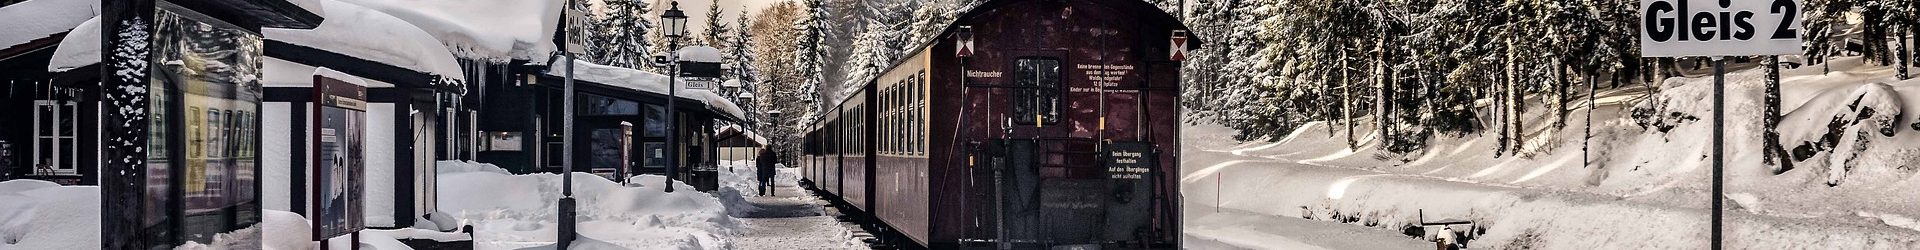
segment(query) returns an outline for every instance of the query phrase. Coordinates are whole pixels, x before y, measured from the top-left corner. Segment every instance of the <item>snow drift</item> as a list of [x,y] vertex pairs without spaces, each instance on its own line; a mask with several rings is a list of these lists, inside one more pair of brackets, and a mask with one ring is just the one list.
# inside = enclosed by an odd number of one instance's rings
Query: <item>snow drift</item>
[[[1656,90],[1634,87],[1602,91],[1595,99],[1590,150],[1583,154],[1585,101],[1575,102],[1566,128],[1553,128],[1550,122],[1530,122],[1522,132],[1529,139],[1518,156],[1495,157],[1495,133],[1436,138],[1425,150],[1402,156],[1381,151],[1369,124],[1360,124],[1361,147],[1348,150],[1341,131],[1315,122],[1271,142],[1232,143],[1233,130],[1211,124],[1184,128],[1182,188],[1189,215],[1215,212],[1303,218],[1398,230],[1420,222],[1420,218],[1461,218],[1477,222],[1472,247],[1517,248],[1698,248],[1706,246],[1711,192],[1712,77],[1669,78]],[[1793,164],[1790,170],[1762,162],[1763,72],[1756,68],[1727,74],[1726,141],[1727,232],[1729,248],[1920,248],[1920,232],[1911,220],[1920,216],[1920,198],[1910,193],[1920,188],[1920,132],[1910,111],[1920,109],[1920,80],[1893,80],[1893,68],[1860,62],[1860,58],[1833,58],[1829,74],[1816,65],[1782,71],[1784,119],[1778,129]],[[1523,120],[1552,121],[1545,100],[1535,100]]]
[[50,182],[35,180],[11,180],[0,183],[0,250],[17,249],[91,249],[100,247],[100,202],[99,188],[95,186],[60,186]]
[[[666,181],[659,176],[639,176],[628,187],[593,174],[574,173],[574,191],[578,212],[579,233],[583,236],[629,249],[707,249],[728,248],[731,243],[723,236],[733,234],[739,227],[739,222],[728,216],[720,201],[681,182],[674,182],[677,192],[666,193],[657,186]],[[481,249],[508,249],[549,245],[557,239],[557,203],[561,196],[561,176],[556,174],[510,175],[504,170],[490,164],[463,162],[443,162],[439,170],[440,210],[460,223],[475,226],[475,241]]]

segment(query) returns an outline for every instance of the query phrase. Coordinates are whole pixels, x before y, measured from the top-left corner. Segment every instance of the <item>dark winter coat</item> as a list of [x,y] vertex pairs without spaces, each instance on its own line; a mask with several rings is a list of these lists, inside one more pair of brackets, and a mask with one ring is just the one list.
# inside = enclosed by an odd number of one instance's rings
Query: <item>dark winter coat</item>
[[776,150],[766,149],[762,149],[757,157],[755,161],[756,165],[757,175],[759,179],[770,179],[774,177],[775,173],[775,165],[778,160],[778,156]]

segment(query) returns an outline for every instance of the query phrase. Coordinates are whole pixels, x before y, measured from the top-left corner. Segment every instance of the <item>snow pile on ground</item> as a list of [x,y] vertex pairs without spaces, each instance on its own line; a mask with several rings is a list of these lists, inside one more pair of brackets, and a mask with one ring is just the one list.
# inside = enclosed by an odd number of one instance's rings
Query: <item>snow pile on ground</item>
[[[749,214],[760,212],[762,208],[746,200],[745,196],[755,196],[759,194],[759,182],[754,161],[739,160],[741,161],[721,161],[718,180],[721,185],[714,195],[726,204],[728,214],[735,217],[745,217]],[[797,168],[787,168],[780,164],[776,164],[776,173],[774,177],[774,186],[784,188],[798,188],[799,175]]]
[[[666,180],[658,176],[640,176],[633,179],[631,185],[625,186],[592,174],[575,173],[573,177],[580,235],[623,248],[636,249],[728,249],[732,243],[723,235],[730,235],[740,227],[738,222],[727,215],[721,201],[680,182],[674,182],[676,192],[666,194],[658,186]],[[550,245],[557,239],[557,203],[561,196],[562,176],[555,174],[508,175],[496,166],[472,163],[452,164],[444,162],[439,167],[440,210],[462,224],[475,226],[475,241],[480,249],[509,249]]]
[[13,249],[90,249],[100,247],[100,189],[96,186],[60,186],[50,182],[35,180],[11,180],[0,183],[0,250]]
[[756,178],[756,171],[753,161],[724,161],[720,163],[718,181],[721,185],[714,194],[726,205],[728,214],[737,218],[761,210],[755,205],[745,200],[745,196],[757,195],[759,182]]
[[315,244],[312,239],[312,227],[311,222],[301,215],[287,211],[268,209],[262,211],[263,230],[270,233],[263,235],[262,249],[273,250],[302,250],[311,249],[311,244]]
[[5,49],[39,39],[47,38],[62,32],[67,32],[92,17],[100,14],[100,5],[98,0],[32,0],[0,7],[0,49]]
[[262,232],[262,225],[256,223],[255,225],[226,233],[221,233],[214,235],[211,243],[203,244],[199,242],[189,241],[184,244],[175,247],[174,250],[231,250],[254,249],[263,249],[261,238]]
[[[1496,157],[1497,131],[1435,139],[1426,150],[1408,155],[1383,154],[1369,123],[1358,124],[1360,148],[1346,149],[1344,131],[1315,122],[1274,141],[1236,143],[1230,140],[1235,131],[1212,124],[1184,127],[1181,180],[1187,217],[1217,214],[1301,218],[1388,229],[1419,236],[1411,225],[1440,218],[1461,218],[1478,223],[1468,246],[1506,248],[1703,248],[1708,240],[1711,166],[1712,77],[1670,78],[1656,91],[1636,87],[1603,91],[1596,98],[1590,155],[1582,155],[1586,98],[1574,103],[1566,127],[1556,129],[1545,100],[1530,100],[1524,133],[1528,139],[1521,150]],[[1794,169],[1783,169],[1762,163],[1761,128],[1763,72],[1754,67],[1727,74],[1726,130],[1727,232],[1730,248],[1920,248],[1920,230],[1910,227],[1911,218],[1920,217],[1920,198],[1912,194],[1920,185],[1920,131],[1910,110],[1920,110],[1920,80],[1892,80],[1893,67],[1862,64],[1858,58],[1835,58],[1828,64],[1835,72],[1823,73],[1820,64],[1784,71],[1782,141],[1795,160]]]

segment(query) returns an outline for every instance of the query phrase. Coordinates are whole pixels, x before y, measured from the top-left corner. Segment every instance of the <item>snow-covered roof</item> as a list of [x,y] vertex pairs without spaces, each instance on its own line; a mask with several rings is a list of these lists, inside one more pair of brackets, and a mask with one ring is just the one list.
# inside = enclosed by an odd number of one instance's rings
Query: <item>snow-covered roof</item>
[[94,18],[86,20],[73,29],[60,43],[52,56],[47,69],[50,72],[63,72],[81,67],[98,64],[101,58],[101,36],[99,19],[96,15]]
[[91,17],[96,16],[100,13],[100,5],[98,0],[32,0],[0,7],[0,49],[9,48],[71,30]]
[[320,76],[333,79],[363,87],[368,87],[369,85],[367,81],[359,77],[348,74],[323,67],[319,67],[312,71],[310,75],[313,76]]
[[724,134],[730,131],[739,133],[749,139],[761,145],[769,145],[768,140],[754,132],[740,127],[739,125],[727,125],[716,130],[715,134]]
[[564,1],[540,0],[342,0],[387,13],[406,21],[432,34],[458,57],[501,62],[518,59],[538,64],[544,63],[556,48],[552,41],[557,27]]
[[[665,75],[627,68],[601,65],[581,60],[575,60],[578,69],[574,71],[574,78],[578,80],[593,82],[612,86],[665,95],[668,91],[667,77]],[[745,112],[730,100],[710,91],[687,89],[685,84],[677,86],[676,95],[681,98],[701,101],[716,111],[722,112],[733,117],[745,117]],[[555,63],[550,65],[546,74],[557,77],[564,77],[567,71],[567,63]]]
[[721,53],[717,48],[705,46],[690,46],[679,49],[679,59],[677,60],[683,61],[702,62],[719,63],[723,61]]
[[725,81],[720,84],[723,87],[741,87],[743,86],[739,80],[737,79],[730,79],[726,81]]
[[[266,87],[313,87],[313,77],[315,72],[323,68],[288,61],[279,58],[267,57],[262,64],[262,85]],[[367,79],[342,73],[333,77],[337,79],[350,76],[365,81],[362,85],[372,88],[388,88],[397,87],[394,84],[382,81]],[[329,68],[328,72],[340,73]]]
[[318,49],[448,78],[461,78],[464,74],[455,57],[431,34],[399,18],[354,4],[335,0],[318,0],[326,10],[323,23],[313,29],[291,29],[265,28],[262,32],[267,39]]

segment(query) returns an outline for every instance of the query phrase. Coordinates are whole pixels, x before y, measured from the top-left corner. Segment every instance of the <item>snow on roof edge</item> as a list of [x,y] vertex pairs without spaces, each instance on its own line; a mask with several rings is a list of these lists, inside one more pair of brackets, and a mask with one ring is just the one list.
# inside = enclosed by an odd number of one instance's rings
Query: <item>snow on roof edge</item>
[[[498,63],[514,60],[525,60],[537,64],[545,64],[557,46],[552,43],[553,34],[557,29],[564,1],[490,0],[342,0],[386,13],[404,20],[429,32],[457,57]],[[517,10],[505,12],[499,10]]]
[[342,72],[337,71],[324,67],[316,67],[311,75],[335,79],[344,82],[357,85],[363,87],[371,86],[364,79]]
[[[315,29],[289,29],[267,28],[262,31],[267,39],[338,53],[349,56],[448,78],[464,77],[464,72],[451,52],[430,33],[400,18],[355,4],[336,0],[317,0],[329,10],[323,22]],[[366,39],[376,37],[382,39]]]
[[64,32],[68,32],[86,21],[90,16],[96,16],[101,12],[99,0],[31,0],[0,7],[0,49],[16,46]]
[[47,66],[47,71],[57,73],[100,63],[101,56],[101,45],[100,18],[96,15],[94,18],[86,20],[71,30],[65,38],[60,42]]
[[702,62],[719,63],[723,61],[723,57],[717,48],[706,46],[690,46],[682,48],[678,52],[679,60],[684,61]]
[[[602,65],[576,59],[574,61],[578,70],[574,71],[575,79],[646,92],[665,95],[668,91],[665,75],[633,69]],[[737,104],[711,91],[687,89],[685,85],[678,85],[676,97],[701,101],[714,111],[732,116],[732,118],[745,118],[745,113]],[[548,66],[547,75],[557,77],[564,77],[567,69],[567,63],[555,63]]]

